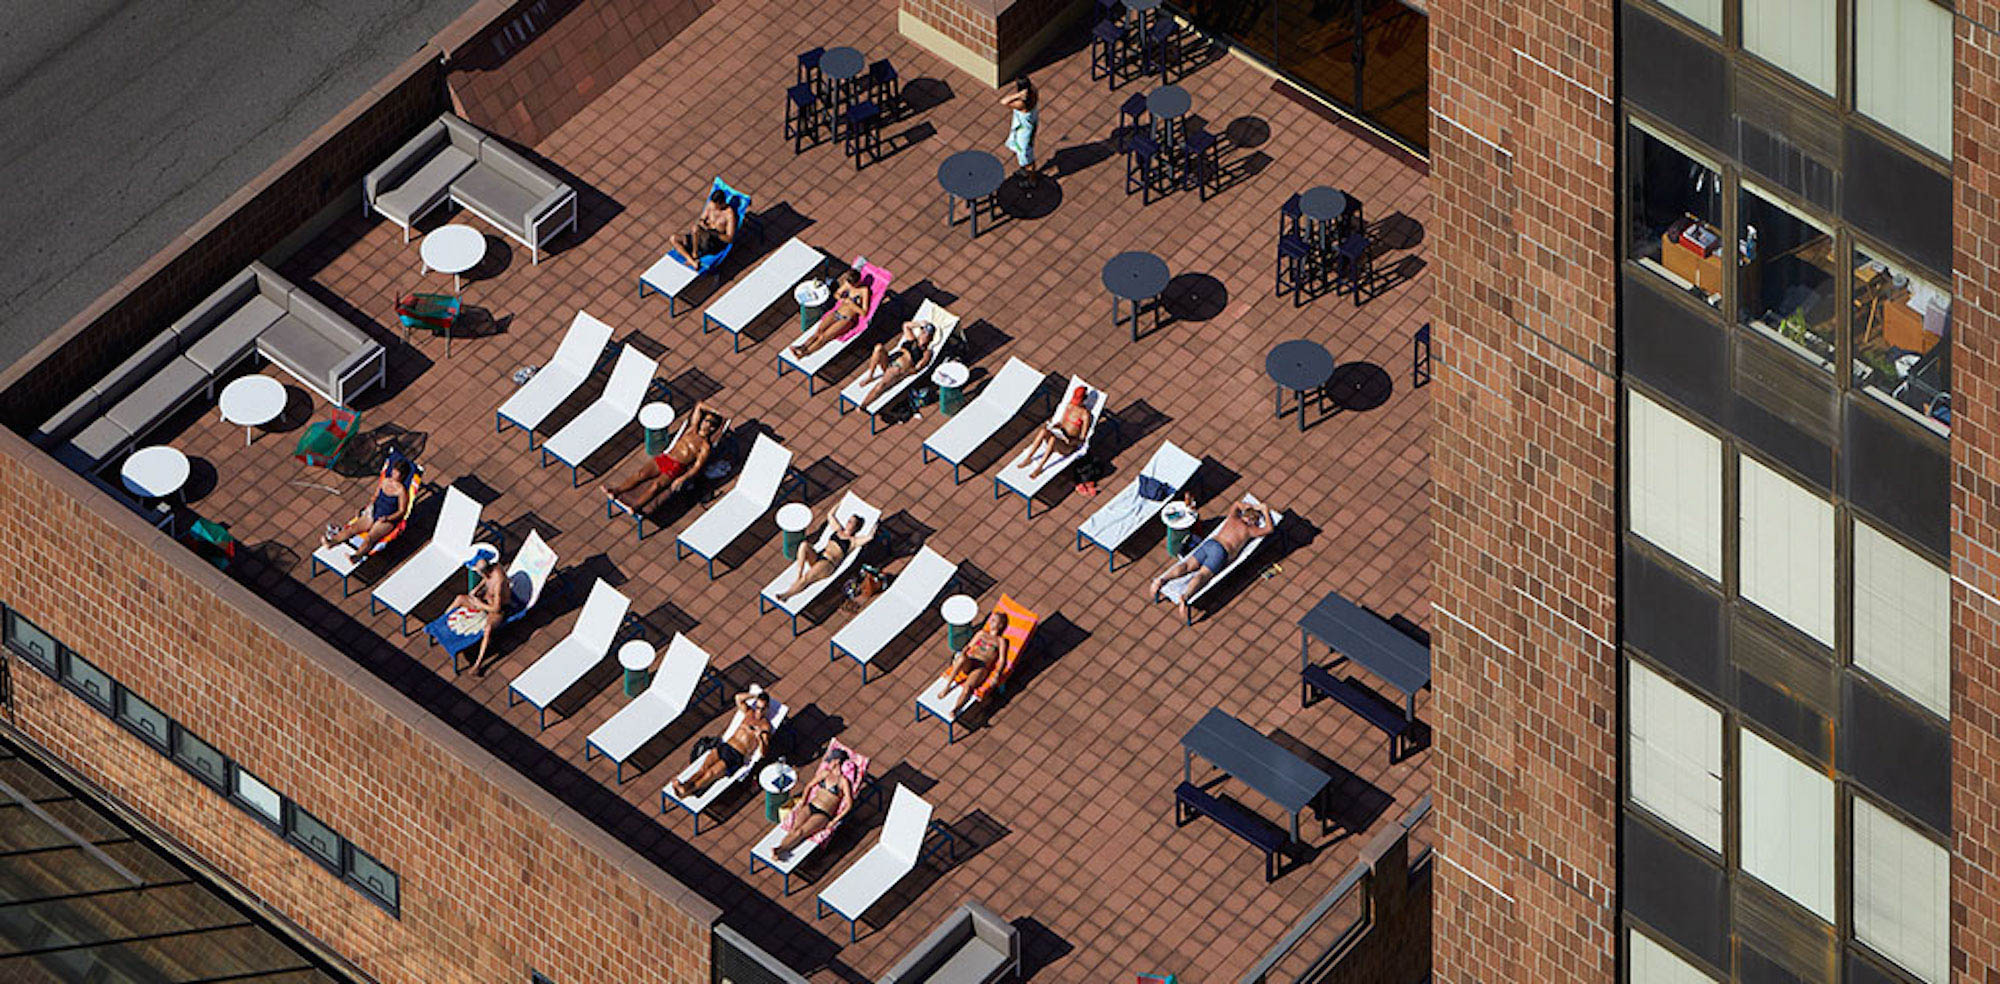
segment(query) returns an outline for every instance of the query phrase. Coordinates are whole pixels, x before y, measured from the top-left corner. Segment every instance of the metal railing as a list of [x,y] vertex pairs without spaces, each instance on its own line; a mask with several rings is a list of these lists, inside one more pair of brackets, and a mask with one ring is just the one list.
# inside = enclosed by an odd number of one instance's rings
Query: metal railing
[[[1407,862],[1394,872],[1377,870],[1387,851],[1378,851],[1357,861],[1326,896],[1316,903],[1241,980],[1240,984],[1311,984],[1325,975],[1374,924],[1371,879],[1392,876],[1408,879],[1431,862],[1432,851],[1428,834],[1432,802],[1428,794],[1395,822],[1401,833],[1397,839],[1376,842],[1391,846],[1399,841],[1405,843]],[[1316,948],[1306,946],[1310,939]]]

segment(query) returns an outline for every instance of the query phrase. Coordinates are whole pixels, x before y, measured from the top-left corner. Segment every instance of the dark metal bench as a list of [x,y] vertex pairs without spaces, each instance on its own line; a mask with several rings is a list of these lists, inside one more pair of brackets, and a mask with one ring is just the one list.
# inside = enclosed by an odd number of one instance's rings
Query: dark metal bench
[[1176,788],[1175,822],[1177,827],[1186,825],[1197,814],[1212,818],[1230,832],[1252,844],[1264,853],[1267,883],[1276,879],[1278,872],[1278,861],[1288,841],[1285,831],[1257,815],[1234,804],[1209,794],[1191,782],[1184,782]]
[[1400,710],[1350,679],[1338,677],[1327,667],[1309,665],[1302,669],[1302,706],[1310,708],[1316,695],[1333,698],[1363,718],[1366,722],[1388,734],[1391,762],[1400,760],[1399,741],[1406,746],[1415,727],[1415,721],[1409,718]]

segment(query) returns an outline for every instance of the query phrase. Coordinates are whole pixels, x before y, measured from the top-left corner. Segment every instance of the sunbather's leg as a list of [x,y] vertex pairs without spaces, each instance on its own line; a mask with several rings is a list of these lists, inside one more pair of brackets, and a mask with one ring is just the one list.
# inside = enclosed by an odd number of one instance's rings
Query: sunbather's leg
[[354,518],[343,524],[329,526],[328,531],[322,536],[322,545],[329,545],[347,540],[364,532],[372,522],[365,514]]
[[397,524],[384,520],[374,520],[368,527],[359,544],[355,547],[354,551],[357,556],[366,556],[395,530]]
[[657,474],[634,505],[637,512],[643,513],[650,512],[661,499],[670,494],[677,486],[679,479],[662,474]]
[[779,602],[787,601],[805,588],[832,575],[837,565],[835,561],[828,559],[819,559],[804,567],[788,589],[777,596]]
[[984,684],[992,672],[992,664],[978,664],[967,672],[963,681],[960,685],[958,698],[953,709],[953,718],[956,719],[963,709],[973,698],[975,694]]
[[1176,606],[1178,611],[1185,617],[1188,611],[1188,602],[1214,574],[1205,567],[1201,567],[1190,576],[1182,591],[1180,600]]
[[1190,572],[1201,568],[1200,562],[1192,551],[1174,563],[1151,581],[1149,588],[1149,601],[1157,601],[1160,597],[1161,590],[1166,583]]
[[672,784],[676,795],[684,798],[699,795],[715,782],[722,778],[726,771],[726,767],[719,756],[710,751],[704,758],[703,765],[684,783],[677,778]]
[[862,402],[864,407],[872,405],[881,394],[908,376],[909,372],[905,360],[896,360],[888,365],[880,377],[870,388]]
[[1045,453],[1048,446],[1053,438],[1052,432],[1046,427],[1037,429],[1029,445],[1017,461],[1019,465],[1025,466],[1039,453]]
[[476,676],[484,676],[491,667],[491,661],[489,657],[489,646],[493,626],[490,618],[487,624],[482,630],[478,647],[471,667]]
[[1077,449],[1077,443],[1051,431],[1043,431],[1048,440],[1047,452],[1029,473],[1029,479],[1038,478],[1051,461],[1065,458]]
[[778,860],[784,860],[797,845],[809,839],[826,827],[829,822],[828,817],[802,804],[795,808],[806,812],[775,848],[774,854]]
[[795,357],[806,357],[852,328],[858,316],[844,314],[834,311],[824,315],[807,337],[792,346],[791,350]]
[[627,495],[644,485],[661,477],[659,466],[651,456],[642,456],[638,465],[623,482],[616,485],[600,485],[600,489],[609,497],[623,503]]

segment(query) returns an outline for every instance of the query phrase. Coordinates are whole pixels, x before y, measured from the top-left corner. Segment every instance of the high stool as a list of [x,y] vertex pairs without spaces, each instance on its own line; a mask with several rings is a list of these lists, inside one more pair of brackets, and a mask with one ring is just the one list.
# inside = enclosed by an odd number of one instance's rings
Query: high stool
[[1129,153],[1130,140],[1135,136],[1146,131],[1148,110],[1145,94],[1137,93],[1128,98],[1120,107],[1120,134],[1124,137],[1125,152]]
[[1300,236],[1302,223],[1301,200],[1299,194],[1295,193],[1281,206],[1279,220],[1279,235]]
[[1183,162],[1182,173],[1187,183],[1197,189],[1200,200],[1207,201],[1211,184],[1220,192],[1221,176],[1221,166],[1217,151],[1218,137],[1204,128],[1189,128],[1183,143]]
[[1175,20],[1162,14],[1155,19],[1149,28],[1143,41],[1146,53],[1145,69],[1144,74],[1158,74],[1163,83],[1170,82],[1173,69],[1179,69],[1180,53],[1177,41],[1179,26]]
[[799,82],[787,90],[786,112],[784,136],[793,140],[795,153],[801,153],[807,145],[817,146],[820,141],[820,128],[825,114],[812,84]]
[[1363,290],[1371,271],[1370,256],[1371,244],[1366,234],[1354,233],[1341,240],[1332,261],[1336,292],[1344,289],[1353,293],[1357,307],[1364,301]]
[[1282,297],[1288,292],[1292,293],[1294,307],[1302,306],[1312,295],[1318,280],[1318,273],[1312,249],[1301,234],[1289,233],[1280,236],[1278,241],[1275,295]]
[[845,115],[846,130],[844,146],[845,153],[853,158],[856,172],[864,167],[864,157],[871,163],[880,158],[882,144],[880,131],[881,115],[879,107],[872,101],[863,100],[851,106]]
[[1124,81],[1124,60],[1127,46],[1124,25],[1116,20],[1106,17],[1096,22],[1091,31],[1091,56],[1090,77],[1092,81],[1102,78],[1108,80],[1108,88],[1113,91]]
[[1136,191],[1142,194],[1142,204],[1150,204],[1150,195],[1155,190],[1158,160],[1160,147],[1150,134],[1141,131],[1132,135],[1127,141],[1125,190],[1128,195]]
[[902,99],[898,74],[888,58],[873,62],[869,67],[867,81],[871,99],[877,103],[887,117],[900,115]]
[[824,47],[816,47],[808,51],[800,53],[797,57],[796,83],[810,85],[817,89],[823,81],[819,67],[821,58],[825,51]]

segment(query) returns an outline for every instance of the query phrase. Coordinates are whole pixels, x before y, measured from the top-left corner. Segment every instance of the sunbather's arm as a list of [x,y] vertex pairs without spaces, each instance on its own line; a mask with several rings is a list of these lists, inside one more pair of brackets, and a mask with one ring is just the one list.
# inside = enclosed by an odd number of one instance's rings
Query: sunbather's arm
[[398,492],[398,509],[390,519],[392,523],[399,525],[407,520],[409,514],[413,504],[413,493],[410,484],[404,484]]

